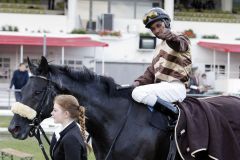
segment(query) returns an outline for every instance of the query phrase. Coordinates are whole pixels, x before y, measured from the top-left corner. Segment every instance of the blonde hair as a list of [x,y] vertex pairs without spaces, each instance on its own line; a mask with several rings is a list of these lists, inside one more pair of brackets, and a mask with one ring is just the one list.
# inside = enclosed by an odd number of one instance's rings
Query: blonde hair
[[69,112],[71,118],[77,120],[78,123],[80,124],[81,130],[80,129],[83,138],[86,144],[86,137],[85,130],[86,132],[85,121],[85,109],[84,107],[79,105],[78,101],[74,96],[70,95],[59,95],[55,97],[54,102],[55,103],[56,103],[62,107],[62,109]]

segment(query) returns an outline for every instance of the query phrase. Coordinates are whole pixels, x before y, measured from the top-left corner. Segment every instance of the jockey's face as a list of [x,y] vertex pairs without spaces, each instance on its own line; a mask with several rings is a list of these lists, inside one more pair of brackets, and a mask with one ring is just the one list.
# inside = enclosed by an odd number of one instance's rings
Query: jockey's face
[[162,39],[162,36],[160,36],[164,33],[165,29],[165,23],[161,21],[157,21],[155,22],[151,25],[150,29],[155,36],[160,39]]

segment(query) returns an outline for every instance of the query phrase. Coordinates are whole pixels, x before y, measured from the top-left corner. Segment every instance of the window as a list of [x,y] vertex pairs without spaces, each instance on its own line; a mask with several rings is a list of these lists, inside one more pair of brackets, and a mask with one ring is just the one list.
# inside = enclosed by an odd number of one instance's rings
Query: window
[[206,64],[208,65],[205,65],[205,72],[209,72],[212,71],[211,65],[210,64]]
[[0,80],[6,80],[10,79],[10,58],[0,58]]
[[156,45],[156,37],[148,36],[140,36],[139,43],[139,49],[155,49]]
[[160,3],[158,2],[153,2],[152,5],[153,8],[158,7],[160,7]]
[[233,13],[238,13],[240,10],[240,0],[233,0],[232,4],[233,2],[233,11],[232,9]]
[[68,65],[74,65],[74,60],[68,60],[67,64],[68,62]]
[[82,60],[66,60],[68,59],[64,60],[64,65],[67,65],[69,68],[79,70],[82,66],[83,63]]
[[[225,75],[226,74],[226,70],[225,65],[215,65],[215,74],[217,76],[221,75]],[[210,64],[205,64],[205,72],[207,72],[214,71],[214,65]]]
[[82,61],[77,60],[76,63],[78,65],[82,65]]
[[225,75],[225,65],[219,65],[218,68],[219,66],[218,71],[218,73],[224,75]]

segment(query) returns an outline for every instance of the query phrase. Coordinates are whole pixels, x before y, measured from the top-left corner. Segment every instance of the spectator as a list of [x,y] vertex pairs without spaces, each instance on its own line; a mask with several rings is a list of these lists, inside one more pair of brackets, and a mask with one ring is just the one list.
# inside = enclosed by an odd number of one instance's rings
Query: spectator
[[24,63],[20,63],[18,69],[14,71],[10,86],[10,90],[14,84],[14,88],[18,91],[15,91],[15,97],[17,102],[20,102],[22,98],[22,96],[21,91],[19,91],[27,82],[29,78],[28,71],[27,72],[26,67]]
[[201,93],[204,93],[208,91],[208,89],[212,88],[211,87],[208,83],[207,78],[207,76],[204,72],[201,76],[201,78],[199,82],[199,89]]
[[198,67],[194,67],[193,66],[192,71],[190,75],[190,80],[188,89],[187,93],[190,94],[200,94],[199,85],[199,78],[198,74],[199,75],[197,71],[198,71]]

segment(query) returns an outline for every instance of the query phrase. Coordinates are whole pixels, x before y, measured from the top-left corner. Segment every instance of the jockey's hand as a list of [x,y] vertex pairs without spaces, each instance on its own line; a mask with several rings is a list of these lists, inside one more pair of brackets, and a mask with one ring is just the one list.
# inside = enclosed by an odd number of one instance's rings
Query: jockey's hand
[[171,32],[171,30],[166,28],[162,35],[163,39],[167,40],[171,40],[177,36],[175,34]]
[[134,81],[132,85],[132,86],[136,87],[140,85],[139,81]]

